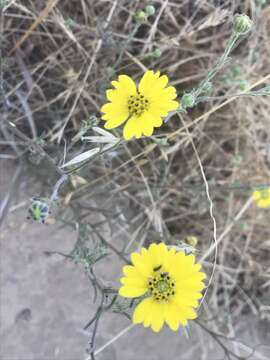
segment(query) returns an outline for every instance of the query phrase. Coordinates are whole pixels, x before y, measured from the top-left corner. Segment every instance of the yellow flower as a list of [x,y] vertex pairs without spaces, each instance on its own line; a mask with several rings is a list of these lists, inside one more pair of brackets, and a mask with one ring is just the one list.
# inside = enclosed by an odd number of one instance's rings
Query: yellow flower
[[168,86],[168,77],[165,75],[160,76],[160,72],[146,71],[139,83],[138,90],[133,80],[128,75],[120,75],[117,81],[111,81],[115,89],[111,89],[107,90],[106,95],[109,102],[102,106],[100,111],[104,113],[102,119],[106,121],[105,128],[110,129],[116,128],[126,122],[123,133],[124,139],[129,139],[133,137],[139,138],[143,135],[147,136],[151,136],[155,127],[160,127],[162,124],[162,118],[168,115],[169,112],[177,109],[179,103],[174,100],[177,96],[174,86]]
[[270,207],[270,186],[268,187],[262,187],[255,190],[254,190],[252,195],[253,199],[256,203],[259,208],[266,208]]
[[131,298],[136,298],[145,295],[145,297],[137,306],[133,314],[133,321],[135,324],[142,323],[146,327],[151,326],[153,331],[158,332],[163,327],[164,321],[172,330],[176,331],[180,325],[186,325],[188,320],[195,319],[197,315],[194,309],[199,306],[199,300],[202,296],[201,292],[205,286],[202,281],[205,277],[204,273],[200,271],[201,267],[200,264],[196,264],[194,255],[187,255],[182,251],[177,252],[174,248],[168,248],[165,244],[151,244],[149,249],[142,248],[141,253],[131,253],[131,260],[133,265],[123,266],[124,277],[120,279],[122,286],[119,291],[120,296]]

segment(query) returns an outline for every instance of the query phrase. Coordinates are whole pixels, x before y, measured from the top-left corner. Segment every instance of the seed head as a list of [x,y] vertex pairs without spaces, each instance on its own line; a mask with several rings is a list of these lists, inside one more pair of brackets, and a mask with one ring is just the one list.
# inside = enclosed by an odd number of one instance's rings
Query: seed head
[[154,58],[160,58],[162,54],[162,50],[161,52],[160,48],[156,48],[153,52],[152,54]]
[[252,20],[247,15],[243,14],[238,14],[234,16],[233,27],[234,31],[240,35],[244,35],[248,33],[251,29],[253,24]]

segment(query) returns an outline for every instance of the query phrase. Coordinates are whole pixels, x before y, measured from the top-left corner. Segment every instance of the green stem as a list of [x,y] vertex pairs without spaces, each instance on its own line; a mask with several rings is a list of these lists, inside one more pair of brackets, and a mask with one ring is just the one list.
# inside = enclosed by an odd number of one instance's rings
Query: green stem
[[230,38],[223,54],[219,59],[216,64],[208,73],[205,78],[199,84],[197,90],[195,90],[194,95],[196,99],[204,90],[206,85],[206,84],[210,82],[216,75],[226,62],[228,58],[228,57],[235,45],[235,44],[239,37],[239,34],[235,33],[233,33]]
[[141,25],[141,23],[137,22],[134,28],[129,35],[125,43],[122,48],[118,58],[115,63],[114,66],[114,68],[118,68],[117,67],[121,62],[125,51],[128,45],[132,40],[138,30]]

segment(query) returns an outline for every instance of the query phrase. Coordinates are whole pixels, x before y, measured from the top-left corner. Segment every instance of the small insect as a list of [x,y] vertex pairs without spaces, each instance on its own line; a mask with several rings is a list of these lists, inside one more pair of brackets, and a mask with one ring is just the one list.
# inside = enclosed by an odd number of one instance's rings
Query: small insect
[[154,269],[154,273],[155,272],[159,271],[162,267],[162,265],[158,265],[160,266],[154,267],[153,271]]
[[41,223],[45,223],[45,222],[48,217],[50,213],[50,208],[48,204],[44,199],[38,198],[34,198],[32,199],[31,200],[31,204],[28,210],[29,215],[28,218],[32,218],[33,220]]

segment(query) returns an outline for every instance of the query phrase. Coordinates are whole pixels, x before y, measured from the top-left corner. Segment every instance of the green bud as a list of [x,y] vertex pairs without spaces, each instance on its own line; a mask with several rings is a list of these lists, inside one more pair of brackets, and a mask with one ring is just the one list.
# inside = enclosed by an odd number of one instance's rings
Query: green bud
[[137,21],[142,22],[146,21],[148,16],[144,11],[141,11],[137,12],[135,16]]
[[242,91],[244,91],[248,89],[249,85],[248,81],[246,80],[239,80],[239,89]]
[[240,224],[240,229],[243,230],[248,230],[249,226],[247,223],[240,223],[239,226]]
[[195,104],[195,98],[193,94],[191,93],[186,93],[182,96],[181,100],[181,104],[184,109],[188,108],[192,108]]
[[107,74],[108,77],[114,77],[116,76],[115,69],[112,67],[109,66],[105,68],[105,70]]
[[146,5],[145,11],[147,15],[147,16],[151,16],[155,14],[155,10],[156,11],[154,6],[152,5],[148,5],[147,7]]
[[155,58],[160,58],[162,54],[162,51],[158,48],[157,48],[153,51],[152,56]]
[[156,138],[155,141],[158,145],[162,147],[166,147],[168,145],[168,141],[167,138]]
[[234,78],[242,75],[242,71],[241,67],[237,65],[238,66],[236,66],[231,69],[231,74],[233,78],[234,76]]
[[234,16],[233,27],[234,31],[240,35],[244,35],[248,33],[251,29],[253,24],[252,20],[246,15],[242,14],[239,14]]
[[76,22],[71,18],[67,18],[69,19],[66,19],[65,24],[68,28],[74,28],[76,26]]
[[231,160],[231,164],[237,166],[241,164],[243,160],[243,159],[241,155],[235,155]]

